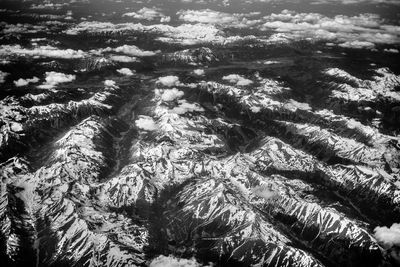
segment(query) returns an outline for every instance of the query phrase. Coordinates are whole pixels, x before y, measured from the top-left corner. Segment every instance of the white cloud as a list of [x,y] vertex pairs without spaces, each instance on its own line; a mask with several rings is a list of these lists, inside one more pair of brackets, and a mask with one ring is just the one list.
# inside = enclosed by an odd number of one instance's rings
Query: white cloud
[[371,49],[375,47],[375,44],[371,42],[367,41],[360,41],[357,40],[353,41],[347,41],[338,45],[341,47],[348,48],[365,49]]
[[233,83],[239,86],[245,86],[249,85],[253,83],[254,82],[250,80],[243,77],[243,76],[236,74],[232,74],[225,76],[221,79],[229,81],[231,83]]
[[38,88],[45,89],[51,89],[55,87],[57,85],[61,83],[65,83],[70,82],[76,79],[76,76],[74,75],[60,73],[52,71],[50,72],[46,72],[45,75],[46,73],[45,83],[42,83],[44,84],[38,86]]
[[223,32],[218,29],[213,25],[195,24],[183,24],[176,27],[160,24],[147,26],[139,23],[127,23],[115,24],[107,22],[102,22],[92,21],[90,22],[82,22],[75,26],[65,31],[65,33],[72,35],[76,35],[80,33],[90,32],[91,34],[95,33],[99,34],[116,33],[146,32],[161,35],[157,40],[168,43],[178,43],[184,45],[189,45],[207,43],[219,43],[223,44],[245,39],[240,37],[225,37]]
[[179,78],[176,76],[166,76],[158,78],[158,82],[165,86],[169,87],[176,86],[179,84]]
[[70,5],[67,3],[46,3],[42,4],[32,4],[30,8],[31,9],[51,9],[56,10],[60,9],[65,6]]
[[205,73],[206,72],[202,69],[197,69],[193,70],[193,73],[199,76],[203,76]]
[[106,80],[105,79],[104,84],[106,87],[111,87],[116,88],[118,87],[115,81],[111,80]]
[[260,29],[264,30],[273,29],[278,32],[285,33],[287,37],[295,39],[318,39],[333,42],[344,47],[361,48],[372,48],[377,44],[394,44],[400,42],[400,26],[388,25],[376,14],[361,14],[357,16],[352,16],[338,15],[332,18],[316,13],[297,13],[293,11],[285,10],[278,14],[273,14],[263,17],[264,22]]
[[176,88],[172,88],[174,89],[168,89],[164,90],[161,96],[162,101],[169,102],[174,100],[177,99],[181,98],[184,94],[185,93],[181,91]]
[[390,49],[384,49],[384,52],[391,53],[399,53],[399,50],[397,49],[392,48]]
[[165,16],[167,17],[162,17],[160,20],[161,23],[167,23],[171,21],[171,17],[169,16]]
[[0,83],[4,83],[5,81],[5,79],[8,74],[9,73],[4,72],[0,70]]
[[151,56],[155,55],[156,53],[152,51],[146,51],[142,50],[136,46],[134,45],[122,45],[124,46],[120,46],[114,49],[114,51],[126,54],[132,56],[140,57]]
[[193,112],[195,111],[200,112],[204,111],[204,109],[196,103],[190,103],[185,100],[178,100],[178,106],[177,106],[170,110],[171,113],[179,114],[180,115],[184,114],[188,112]]
[[19,45],[2,45],[0,48],[0,56],[9,56],[13,55],[22,56],[35,56],[39,57],[62,58],[66,59],[77,58],[82,58],[88,55],[81,50],[65,49],[66,50],[56,48],[52,46],[40,46],[29,49],[28,48],[24,48]]
[[28,85],[30,83],[35,83],[39,82],[39,78],[35,77],[32,78],[24,79],[21,78],[16,81],[14,81],[14,83],[16,87],[20,87]]
[[40,25],[34,25],[26,23],[11,24],[1,23],[2,29],[0,32],[3,34],[14,34],[19,33],[17,34],[36,33],[47,30],[46,29],[46,26]]
[[170,17],[169,16],[165,16],[160,10],[160,9],[154,7],[152,8],[142,7],[139,11],[135,12],[132,12],[123,14],[124,17],[132,17],[136,19],[149,20],[149,21],[156,20],[160,20],[160,22],[168,22],[170,21]]
[[279,195],[277,192],[265,185],[260,185],[262,186],[258,186],[252,189],[252,192],[259,197],[263,198],[266,200],[271,200],[275,199],[280,196]]
[[130,76],[134,75],[134,73],[131,69],[127,68],[120,68],[122,69],[118,69],[117,72],[123,75]]
[[124,63],[139,62],[138,58],[134,57],[127,56],[121,55],[114,55],[110,56],[110,58],[111,60]]
[[194,259],[187,259],[177,258],[173,256],[167,256],[161,255],[151,261],[149,267],[199,267],[203,266]]
[[179,15],[179,19],[186,22],[196,22],[200,23],[211,24],[222,25],[230,27],[239,27],[237,28],[249,27],[260,23],[260,20],[249,20],[247,14],[234,14],[216,11],[208,9],[204,9],[202,10],[182,10],[176,13]]
[[388,249],[394,246],[396,246],[400,247],[400,225],[399,223],[395,223],[389,228],[385,226],[381,227],[376,227],[374,230],[374,235],[378,242],[383,245],[386,249]]
[[375,5],[379,4],[383,4],[400,5],[400,1],[396,0],[315,0],[310,3],[312,4],[336,4],[353,5],[362,4],[360,3],[367,4],[371,4]]
[[152,118],[148,116],[141,115],[138,120],[135,121],[135,123],[137,127],[146,131],[153,131],[158,129],[157,125],[153,119],[154,118]]

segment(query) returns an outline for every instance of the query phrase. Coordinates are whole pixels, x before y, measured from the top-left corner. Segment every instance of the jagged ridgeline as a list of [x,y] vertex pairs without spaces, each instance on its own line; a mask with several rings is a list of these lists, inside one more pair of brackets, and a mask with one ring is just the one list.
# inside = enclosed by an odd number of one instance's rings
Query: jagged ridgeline
[[[58,1],[6,2],[0,5],[0,56],[0,266],[7,266],[270,266],[389,267],[400,266],[400,60],[398,52],[400,37],[389,6],[398,4],[380,0],[378,7],[388,18],[370,14],[352,15],[352,9],[373,10],[378,1],[361,1],[363,5],[338,0],[333,4],[322,0],[302,5],[311,12],[289,11],[283,2],[251,0],[240,4],[230,1],[151,1],[147,4],[129,1],[73,1],[69,3]],[[320,7],[332,8],[337,16],[317,13]],[[343,12],[341,4],[350,8]]]

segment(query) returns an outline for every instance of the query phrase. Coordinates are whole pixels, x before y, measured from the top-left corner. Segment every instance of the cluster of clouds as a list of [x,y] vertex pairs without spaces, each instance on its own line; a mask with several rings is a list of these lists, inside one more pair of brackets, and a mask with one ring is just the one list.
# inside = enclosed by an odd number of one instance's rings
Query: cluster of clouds
[[24,57],[27,56],[40,57],[61,58],[65,59],[78,58],[82,58],[88,55],[81,50],[65,49],[59,49],[55,47],[47,45],[45,46],[39,46],[31,48],[25,48],[19,45],[0,45],[0,56],[6,57],[11,56],[20,56]]
[[39,78],[34,76],[33,78],[29,78],[25,79],[21,78],[13,82],[16,87],[19,87],[26,86],[31,83],[35,83],[39,82]]
[[0,22],[0,27],[2,28],[0,31],[1,34],[24,34],[28,33],[28,34],[41,32],[47,30],[47,27],[44,25],[35,25],[27,23],[7,24],[9,23],[4,22]]
[[400,1],[396,0],[315,0],[310,3],[312,4],[335,4],[350,5],[367,4],[376,5],[381,4],[400,5]]
[[123,14],[124,17],[132,17],[136,19],[152,21],[155,20],[159,20],[161,23],[166,22],[170,22],[171,18],[169,16],[165,16],[161,11],[161,10],[155,7],[151,8],[144,7],[142,8],[136,12],[131,12]]
[[[109,47],[95,50],[86,51],[70,49],[61,49],[53,46],[47,45],[43,45],[41,46],[35,45],[29,48],[20,46],[22,45],[14,44],[16,45],[0,45],[0,54],[3,58],[18,57],[50,58],[61,59],[78,59],[91,56],[92,55],[104,55],[104,53],[108,53],[108,56],[111,60],[124,63],[129,62],[137,62],[140,60],[136,57],[142,57],[153,56],[159,53],[159,51],[149,51],[143,50],[134,45],[124,45],[114,48]],[[114,52],[119,54],[110,54],[110,52]],[[38,39],[40,41],[44,41],[46,40]]]
[[194,72],[193,73],[198,76],[204,76],[205,74],[205,73],[204,69],[196,69],[192,71]]
[[298,13],[293,11],[285,10],[277,14],[274,13],[266,16],[260,16],[260,12],[256,12],[245,14],[233,14],[207,9],[201,10],[182,10],[177,13],[182,21],[193,23],[199,23],[217,25],[224,27],[247,28],[254,28],[263,31],[274,31],[285,34],[285,37],[291,39],[314,39],[323,40],[337,44],[342,47],[351,48],[374,48],[376,44],[398,44],[400,41],[400,26],[386,24],[377,14],[361,14],[357,16],[353,16],[337,15],[333,17],[329,17],[318,13]]
[[137,57],[133,57],[124,55],[112,55],[111,54],[110,59],[117,62],[126,63],[139,62],[139,59]]
[[32,4],[30,8],[31,9],[45,9],[58,10],[64,7],[69,5],[69,3],[58,3],[47,2],[40,4]]
[[261,22],[259,20],[249,19],[249,18],[260,15],[260,12],[254,12],[246,14],[238,14],[236,13],[232,14],[224,12],[216,11],[209,9],[205,9],[201,10],[182,10],[177,12],[177,15],[179,15],[179,19],[186,22],[222,25],[233,27],[242,28],[251,27]]
[[171,75],[169,76],[167,76],[159,77],[157,81],[158,83],[163,85],[164,86],[169,87],[178,86],[180,84],[179,79],[179,77]]
[[160,94],[161,100],[165,102],[170,102],[180,98],[184,95],[184,92],[177,89],[177,88],[174,88],[170,89],[166,89],[161,93]]
[[173,108],[168,112],[173,113],[180,115],[184,114],[188,112],[200,112],[204,111],[204,109],[196,103],[189,103],[185,99],[181,100],[178,100],[178,105]]
[[115,81],[113,80],[105,80],[104,83],[105,86],[109,88],[118,88],[118,87]]
[[148,116],[140,115],[138,119],[135,122],[136,126],[140,129],[147,131],[154,131],[158,129],[158,127],[156,123],[153,119],[153,118]]
[[[125,23],[115,24],[107,22],[83,22],[67,30],[66,34],[78,34],[82,32],[107,33],[112,32],[147,32],[161,35],[157,39],[164,42],[177,43],[188,45],[203,43],[227,43],[250,39],[257,39],[261,41],[272,41],[276,39],[263,39],[267,33],[281,34],[275,41],[304,39],[325,41],[329,45],[336,45],[348,48],[363,48],[374,49],[378,44],[392,45],[400,43],[400,26],[389,24],[378,15],[365,13],[355,16],[337,15],[332,17],[317,13],[301,13],[284,9],[279,13],[274,13],[264,16],[260,12],[240,13],[228,13],[209,9],[193,10],[178,10],[177,15],[180,21],[187,23],[176,26],[162,24],[150,25],[145,25],[138,23]],[[224,30],[228,28],[255,29],[265,34],[259,37],[251,35],[245,36],[226,36]],[[150,9],[142,8],[149,13],[148,18],[154,18],[159,10],[150,13]]]
[[272,14],[263,18],[265,21],[259,28],[265,30],[271,29],[282,33],[291,38],[304,38],[324,40],[330,42],[336,43],[343,47],[366,48],[373,48],[377,44],[398,44],[400,41],[400,26],[390,25],[384,24],[384,22],[378,15],[372,14],[361,14],[357,16],[353,16],[337,15],[332,18],[316,13],[297,13],[293,11],[285,10],[278,14]]
[[196,261],[195,259],[189,259],[177,258],[171,255],[169,256],[160,255],[151,261],[149,266],[152,267],[199,267],[204,266]]
[[4,72],[0,70],[0,83],[4,83],[5,81],[6,76],[8,76],[8,73],[6,72]]
[[374,230],[374,235],[377,240],[384,248],[389,249],[395,246],[399,247],[400,249],[400,223],[395,223],[389,228],[385,226],[381,227],[376,227]]
[[58,72],[51,71],[45,73],[46,77],[45,78],[45,83],[42,84],[38,86],[38,88],[43,89],[51,89],[55,88],[58,84],[63,83],[71,82],[75,80],[76,79],[76,75],[60,73]]
[[123,53],[132,56],[140,57],[153,56],[157,54],[157,52],[141,50],[141,49],[134,45],[125,45],[117,47],[114,49],[112,49],[116,52]]
[[151,34],[158,34],[157,40],[168,43],[175,43],[183,45],[189,45],[209,43],[219,43],[224,44],[245,39],[242,37],[237,36],[233,37],[226,37],[223,31],[215,26],[210,24],[208,25],[200,23],[194,24],[182,24],[176,27],[169,25],[162,24],[150,25],[144,25],[140,23],[124,23],[114,24],[109,22],[87,21],[86,22],[82,22],[66,30],[65,33],[71,35],[77,35],[82,33],[108,34],[112,33],[125,34],[136,32],[145,32]]
[[229,74],[231,75],[223,76],[222,79],[227,81],[238,86],[247,86],[253,83],[253,81],[243,77],[243,76],[236,74]]
[[126,76],[130,76],[134,75],[134,71],[130,70],[132,69],[126,68],[120,68],[122,69],[118,69],[117,72],[121,74]]

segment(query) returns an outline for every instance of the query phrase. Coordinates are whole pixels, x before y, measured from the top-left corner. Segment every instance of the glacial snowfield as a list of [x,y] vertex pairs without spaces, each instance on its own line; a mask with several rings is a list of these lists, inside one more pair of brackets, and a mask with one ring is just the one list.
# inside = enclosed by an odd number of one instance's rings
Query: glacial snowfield
[[104,0],[42,1],[0,1],[0,266],[7,266],[281,266],[400,266],[400,2],[393,0],[175,0],[161,1]]

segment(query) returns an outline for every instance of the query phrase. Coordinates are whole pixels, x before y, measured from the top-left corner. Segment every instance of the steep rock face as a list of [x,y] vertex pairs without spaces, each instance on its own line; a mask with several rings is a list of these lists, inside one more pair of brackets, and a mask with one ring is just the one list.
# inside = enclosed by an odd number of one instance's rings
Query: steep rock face
[[284,265],[299,266],[321,266],[318,260],[301,250],[288,245],[289,239],[271,224],[266,221],[264,216],[254,211],[236,194],[221,181],[211,178],[205,177],[195,183],[187,184],[173,203],[175,210],[167,215],[171,223],[166,230],[168,241],[174,243],[185,248],[196,248],[201,253],[208,254],[207,257],[211,260],[218,260],[220,264],[243,265],[247,266],[255,264],[280,266]]
[[[1,119],[2,119],[0,144],[1,150],[1,158],[4,159],[11,156],[28,143],[33,141],[52,129],[56,130],[67,125],[72,121],[76,120],[80,120],[90,115],[99,115],[112,112],[112,104],[119,100],[120,89],[113,87],[107,87],[88,98],[78,101],[68,101],[65,103],[54,103],[46,105],[34,105],[28,108],[22,107],[18,100],[11,98],[2,99],[1,112]],[[30,99],[39,101],[42,99],[32,98]]]
[[[45,166],[36,171],[28,181],[31,185],[31,193],[35,196],[31,201],[36,202],[35,217],[38,232],[37,251],[37,260],[47,265],[69,264],[74,265],[102,265],[117,266],[123,264],[141,264],[144,260],[141,252],[146,239],[146,230],[144,226],[135,224],[131,219],[95,204],[89,204],[96,197],[91,190],[92,186],[100,183],[105,169],[110,167],[108,155],[113,138],[111,134],[112,130],[97,117],[89,117],[57,141],[55,151],[49,158]],[[125,232],[126,228],[133,229],[131,233]]]

